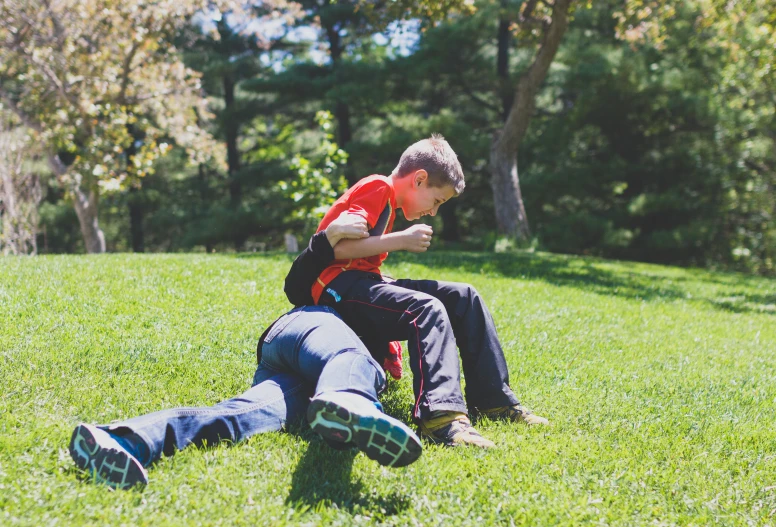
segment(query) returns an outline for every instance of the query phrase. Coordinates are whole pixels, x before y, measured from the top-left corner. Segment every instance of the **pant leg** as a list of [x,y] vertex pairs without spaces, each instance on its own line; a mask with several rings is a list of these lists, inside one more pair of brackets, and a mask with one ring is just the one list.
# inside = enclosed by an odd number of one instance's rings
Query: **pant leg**
[[442,303],[432,296],[395,285],[368,278],[361,278],[353,281],[342,291],[336,290],[344,273],[328,285],[326,289],[337,292],[340,300],[325,292],[319,301],[336,309],[342,316],[345,322],[359,334],[371,335],[386,341],[407,340],[410,366],[413,374],[413,385],[416,399],[413,416],[425,420],[433,411],[467,411],[460,388],[460,367],[452,325]]
[[278,320],[277,324],[284,325],[283,330],[275,334],[274,328],[265,339],[262,350],[262,362],[269,367],[283,371],[293,371],[315,386],[315,395],[326,392],[343,391],[357,393],[375,402],[379,393],[384,390],[386,381],[384,372],[352,329],[346,325],[336,311],[327,306],[309,306],[296,309]]
[[509,385],[509,376],[506,361],[498,337],[493,319],[484,301],[475,288],[468,284],[427,280],[397,280],[397,285],[433,296],[442,302],[452,324],[456,342],[460,351],[466,385],[466,399],[469,406],[474,408],[485,409],[520,403]]
[[138,449],[144,454],[140,460],[145,467],[164,455],[169,456],[190,445],[214,445],[224,441],[236,443],[258,433],[277,431],[283,428],[287,422],[301,419],[305,414],[312,389],[314,385],[295,373],[274,371],[260,364],[254,379],[254,386],[241,395],[209,407],[190,407],[164,410],[101,427],[110,432],[121,436],[133,434],[145,443],[146,449]]

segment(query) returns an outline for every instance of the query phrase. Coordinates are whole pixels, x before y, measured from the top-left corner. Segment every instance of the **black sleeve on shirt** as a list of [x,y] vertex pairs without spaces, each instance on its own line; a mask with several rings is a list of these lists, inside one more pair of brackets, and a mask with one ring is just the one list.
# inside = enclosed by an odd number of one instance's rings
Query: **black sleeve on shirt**
[[328,240],[325,231],[321,231],[312,236],[307,247],[294,261],[290,270],[285,279],[284,291],[290,303],[297,307],[305,305],[315,305],[311,294],[311,289],[316,280],[327,266],[335,259],[334,250]]

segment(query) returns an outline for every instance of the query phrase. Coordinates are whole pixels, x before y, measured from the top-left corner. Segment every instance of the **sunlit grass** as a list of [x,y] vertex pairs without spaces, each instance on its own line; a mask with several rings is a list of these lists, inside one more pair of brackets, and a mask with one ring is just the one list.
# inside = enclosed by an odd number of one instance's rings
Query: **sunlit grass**
[[[96,524],[191,525],[375,524],[404,525],[693,524],[776,525],[776,283],[764,279],[648,265],[546,255],[433,252],[422,256],[391,255],[387,270],[392,276],[462,281],[474,284],[490,304],[505,348],[514,391],[529,406],[552,421],[550,429],[534,429],[494,422],[481,422],[477,428],[499,446],[492,452],[427,446],[420,460],[406,469],[386,470],[357,452],[333,452],[300,424],[287,433],[265,434],[237,446],[187,450],[152,467],[145,491],[114,492],[83,479],[74,468],[66,449],[72,428],[80,421],[103,423],[173,406],[210,405],[247,389],[255,367],[255,343],[263,328],[287,308],[281,284],[291,259],[284,255],[127,255],[38,257],[0,260],[0,525]],[[409,378],[392,385],[385,397],[387,411],[408,422],[412,397]]]

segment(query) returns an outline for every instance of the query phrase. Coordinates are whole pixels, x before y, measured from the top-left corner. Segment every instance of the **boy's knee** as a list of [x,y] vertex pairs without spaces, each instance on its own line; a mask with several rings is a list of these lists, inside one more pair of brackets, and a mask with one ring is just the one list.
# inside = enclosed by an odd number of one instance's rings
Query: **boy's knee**
[[477,298],[480,296],[477,290],[471,285],[467,283],[449,282],[445,284],[446,288],[454,294],[457,298],[472,299]]
[[446,314],[445,304],[440,300],[430,295],[424,294],[419,295],[417,300],[424,310],[437,315]]
[[473,309],[477,311],[485,309],[483,300],[481,296],[478,292],[472,285],[464,283],[454,283],[455,299],[454,308],[455,316],[459,317],[463,317]]

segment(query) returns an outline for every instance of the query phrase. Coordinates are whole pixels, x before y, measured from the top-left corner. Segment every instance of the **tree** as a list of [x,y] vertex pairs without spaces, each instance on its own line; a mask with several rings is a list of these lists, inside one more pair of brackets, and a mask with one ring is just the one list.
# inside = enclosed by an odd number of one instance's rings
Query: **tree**
[[[215,155],[218,147],[199,125],[207,114],[197,74],[183,65],[172,42],[181,29],[191,23],[193,17],[214,8],[239,12],[240,4],[226,0],[161,0],[151,3],[140,0],[0,0],[0,99],[37,137],[40,144],[45,145],[49,165],[56,176],[67,185],[77,213],[87,252],[105,252],[105,239],[97,220],[100,193],[124,188],[152,170],[154,160],[167,152],[172,143],[186,147],[193,162],[201,162]],[[282,8],[294,3],[283,0],[271,0],[263,5]],[[135,150],[130,157],[126,151],[134,145]]]
[[[499,45],[497,59],[497,66],[502,84],[501,92],[504,103],[505,122],[502,127],[494,136],[490,151],[491,180],[498,233],[524,240],[530,239],[531,233],[521,193],[518,172],[517,155],[518,149],[527,131],[536,107],[536,96],[547,74],[568,26],[569,10],[573,0],[556,0],[552,3],[541,0],[528,0],[522,3],[519,13],[515,20],[511,20],[508,0],[501,0],[502,9],[498,29]],[[510,101],[505,88],[510,85],[507,72],[509,47],[508,42],[512,23],[522,32],[528,32],[539,37],[539,44],[532,61],[526,70],[511,82],[512,96]]]
[[[500,234],[520,239],[529,239],[531,233],[522,197],[518,175],[517,158],[518,149],[527,131],[536,107],[536,97],[555,57],[569,22],[569,15],[573,0],[521,0],[515,3],[509,0],[497,0],[500,8],[497,23],[498,49],[496,63],[499,80],[493,92],[498,93],[502,104],[504,123],[494,135],[490,149],[491,183],[497,227]],[[389,17],[419,17],[432,24],[453,14],[470,14],[474,8],[474,2],[465,0],[450,0],[414,2],[405,0],[391,3],[387,10]],[[528,66],[515,77],[509,74],[511,40],[514,34],[521,37],[522,45],[535,45],[536,49]],[[374,9],[376,18],[380,16],[380,11]]]
[[[215,33],[208,33],[195,26],[190,28],[187,37],[188,43],[184,57],[187,64],[202,74],[203,86],[209,96],[223,100],[223,107],[214,108],[216,128],[213,135],[223,140],[226,148],[227,176],[229,206],[235,214],[239,213],[243,200],[242,162],[239,139],[242,127],[256,117],[256,107],[237,95],[238,86],[241,81],[251,78],[263,69],[260,60],[260,52],[271,47],[247,32],[249,26],[258,22],[252,15],[236,20],[228,14],[223,14],[215,23]],[[235,249],[241,249],[245,237],[240,229],[233,229]]]
[[[203,87],[214,102],[211,106],[216,116],[214,135],[225,142],[227,157],[229,201],[236,218],[241,215],[246,176],[250,175],[250,167],[244,167],[240,142],[242,130],[260,115],[268,116],[273,113],[267,103],[254,95],[246,93],[243,87],[245,80],[264,77],[270,71],[270,66],[262,62],[277,51],[288,52],[298,51],[302,44],[287,41],[287,36],[296,21],[303,16],[302,5],[297,3],[290,4],[280,10],[269,4],[257,2],[240,14],[222,13],[214,23],[215,32],[203,32],[199,27],[192,27],[185,36],[186,44],[185,60],[188,65],[202,73]],[[234,230],[234,245],[239,249],[244,242],[245,234],[240,228]],[[284,15],[279,26],[275,18]]]
[[29,170],[25,165],[30,149],[29,140],[21,126],[8,126],[3,118],[0,122],[0,250],[4,254],[37,254],[37,238],[39,220],[38,205],[43,197],[40,179],[37,174]]
[[[350,0],[300,0],[307,15],[298,22],[297,27],[317,29],[318,49],[326,49],[329,61],[323,64],[317,63],[309,56],[299,53],[294,56],[294,63],[286,64],[281,73],[272,79],[261,79],[246,83],[248,88],[258,92],[272,92],[276,94],[278,105],[288,112],[291,105],[298,106],[300,102],[321,101],[334,116],[336,123],[336,139],[339,146],[346,150],[350,147],[358,123],[353,122],[363,117],[364,99],[375,96],[369,89],[380,90],[379,82],[370,82],[369,76],[374,72],[374,46],[370,37],[381,28],[373,25],[371,19],[366,17],[358,1]],[[346,177],[352,186],[364,175],[354,171],[352,166],[346,166]],[[311,121],[309,115],[315,113],[315,109],[307,108],[307,122]],[[370,12],[375,9],[375,5],[370,5]]]
[[776,269],[776,136],[776,11],[768,0],[744,0],[733,2],[722,0],[696,0],[674,6],[655,0],[630,0],[616,15],[619,21],[620,37],[634,47],[670,45],[676,37],[672,24],[681,8],[697,13],[692,22],[691,44],[702,46],[716,56],[717,72],[708,82],[713,91],[713,104],[720,120],[715,133],[717,150],[725,153],[728,162],[720,167],[724,175],[726,206],[719,212],[724,231],[716,261],[729,262],[742,269],[767,273]]
[[[165,153],[168,144],[157,144],[156,140],[167,133],[192,146],[205,136],[192,127],[197,117],[193,109],[199,106],[196,78],[179,63],[171,46],[164,42],[176,26],[178,17],[192,14],[192,5],[182,2],[162,2],[149,5],[141,2],[63,0],[58,2],[39,0],[25,2],[3,0],[0,9],[0,61],[1,99],[38,137],[40,142],[46,145],[49,164],[54,174],[69,186],[88,253],[105,252],[105,239],[98,222],[98,203],[101,190],[121,187],[129,177],[142,177],[154,158]],[[146,137],[131,166],[122,158],[133,141],[127,130],[127,125],[134,125],[146,131]]]

